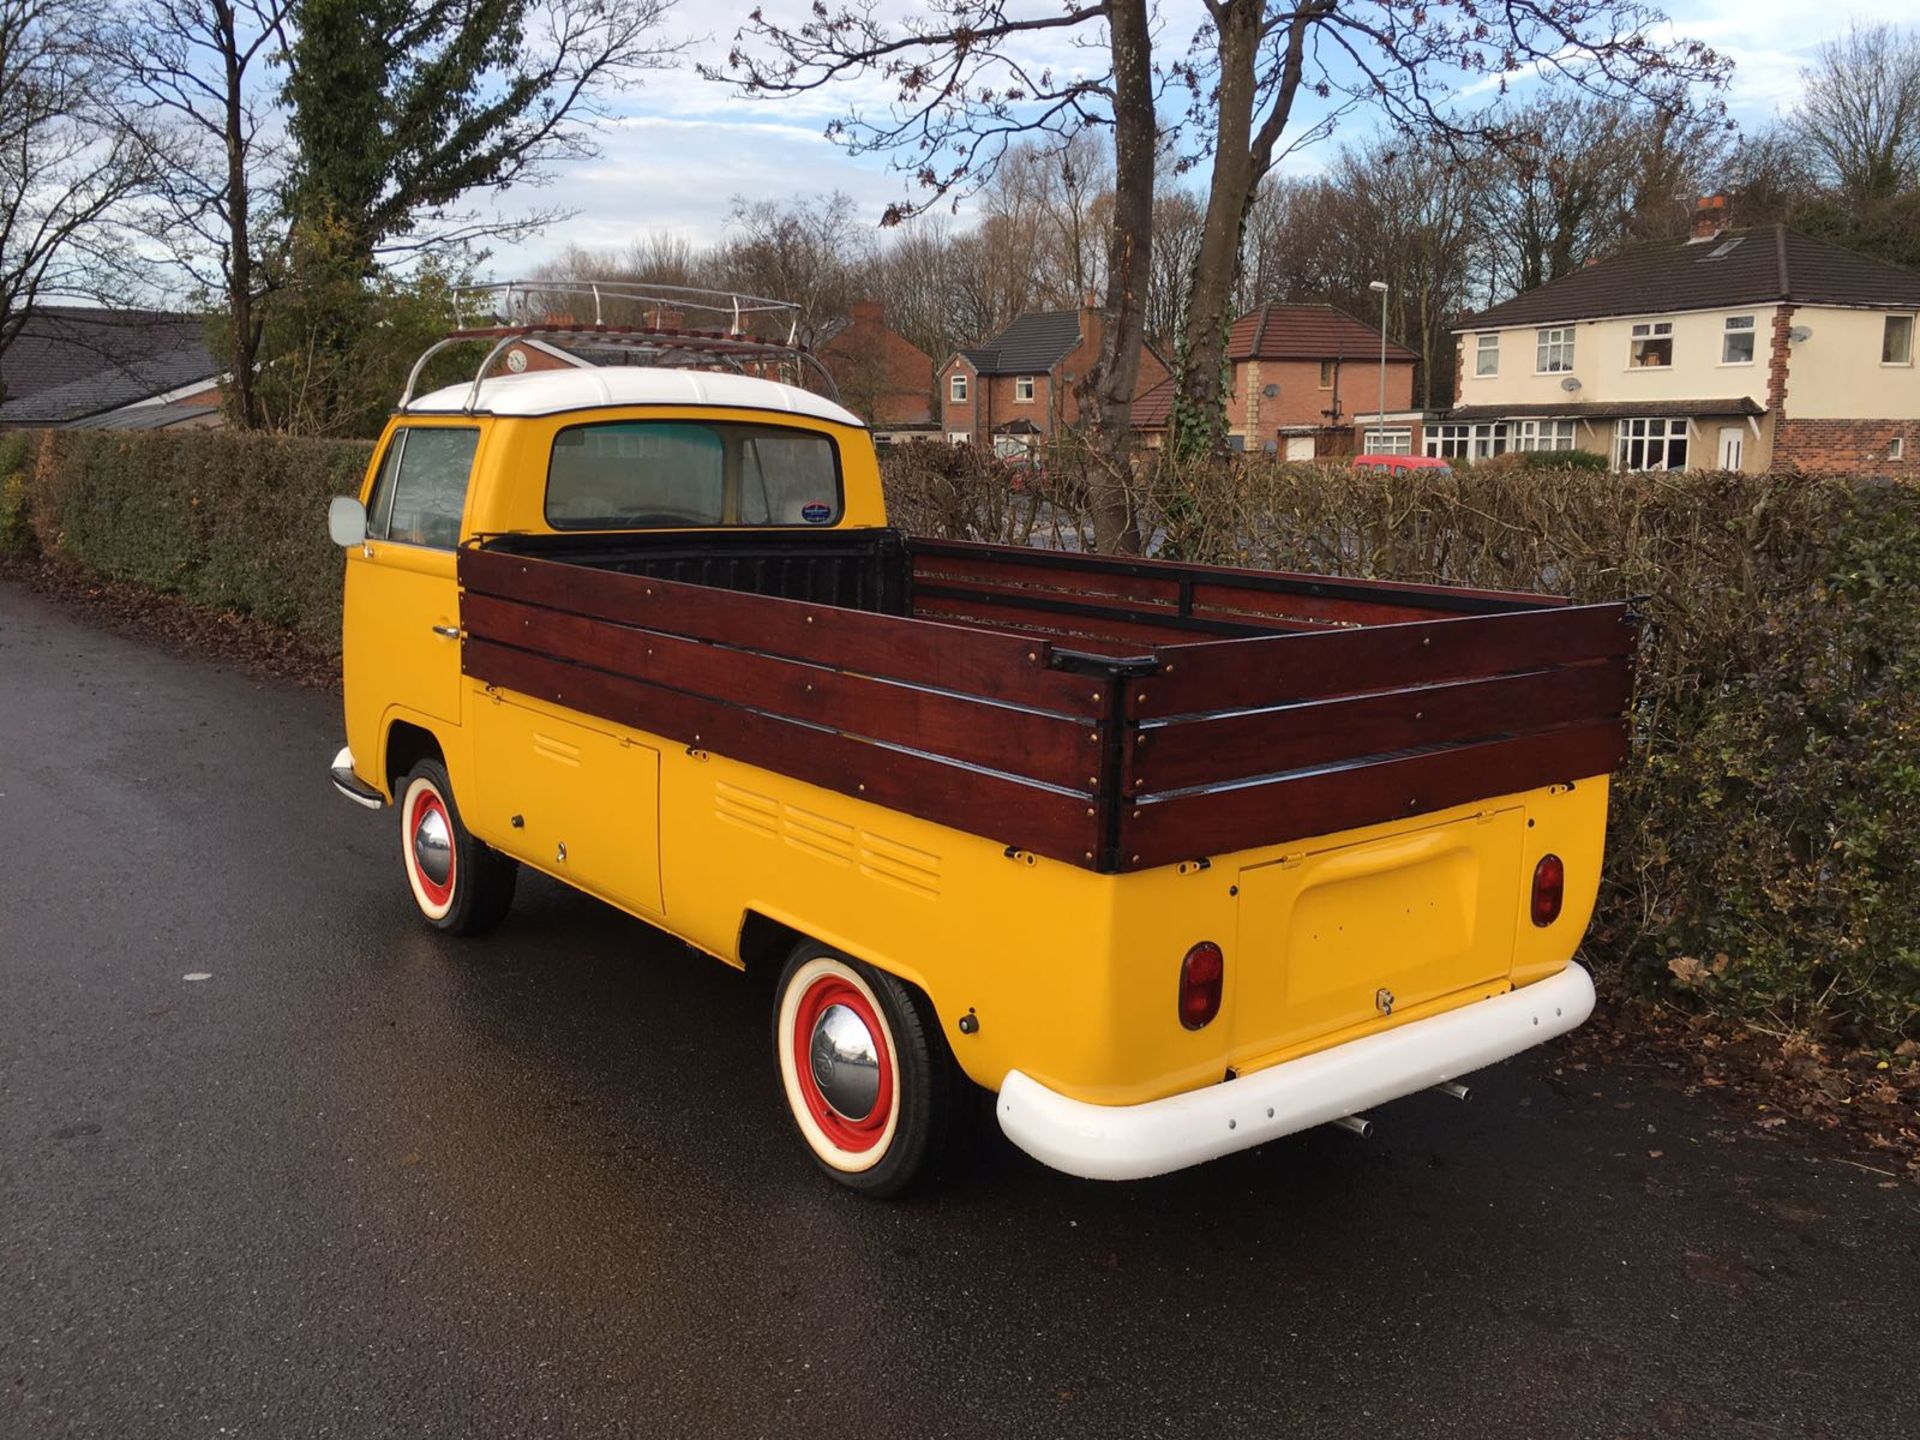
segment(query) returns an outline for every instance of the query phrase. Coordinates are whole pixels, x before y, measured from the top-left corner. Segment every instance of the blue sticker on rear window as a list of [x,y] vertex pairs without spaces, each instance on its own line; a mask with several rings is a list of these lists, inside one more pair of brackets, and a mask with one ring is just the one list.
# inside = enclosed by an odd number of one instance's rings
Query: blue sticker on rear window
[[811,524],[822,524],[830,521],[833,513],[831,505],[819,502],[804,504],[801,510],[801,516],[804,521]]

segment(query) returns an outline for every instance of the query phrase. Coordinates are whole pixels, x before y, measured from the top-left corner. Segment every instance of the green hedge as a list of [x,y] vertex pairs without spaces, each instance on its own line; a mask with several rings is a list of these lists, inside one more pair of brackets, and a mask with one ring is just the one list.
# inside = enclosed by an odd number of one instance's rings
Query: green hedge
[[[1823,1028],[1877,1044],[1920,1035],[1920,491],[1884,482],[1711,474],[1637,476],[1481,467],[1460,474],[1357,474],[1345,467],[1256,462],[1149,470],[1135,495],[1149,552],[1264,567],[1562,593],[1586,600],[1645,596],[1632,760],[1617,778],[1605,884],[1590,947],[1593,958],[1650,985],[1679,985],[1719,1011]],[[356,486],[368,446],[205,431],[156,436],[54,431],[30,445],[0,435],[0,546],[22,543],[28,520],[41,548],[101,573],[265,618],[337,644],[341,558],[324,533],[326,499]],[[978,452],[913,445],[886,458],[889,505],[897,523],[923,533],[1021,543],[1085,545],[1081,478],[1071,457],[1019,472]]]
[[[325,532],[328,499],[357,489],[372,447],[364,443],[291,438],[220,430],[184,431],[153,435],[96,430],[43,432],[24,489],[25,508],[40,550],[71,559],[95,573],[280,624],[336,648],[339,640],[342,559]],[[6,513],[0,509],[0,536],[7,531]]]

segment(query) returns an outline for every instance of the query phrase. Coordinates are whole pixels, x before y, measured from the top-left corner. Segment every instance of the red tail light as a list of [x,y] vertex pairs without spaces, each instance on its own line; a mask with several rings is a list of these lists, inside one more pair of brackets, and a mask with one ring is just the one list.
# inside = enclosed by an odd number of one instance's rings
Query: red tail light
[[1217,1016],[1221,1004],[1224,975],[1224,956],[1219,946],[1211,941],[1197,943],[1188,951],[1181,964],[1178,1006],[1181,1023],[1190,1030],[1200,1030]]
[[1547,854],[1539,862],[1534,872],[1531,896],[1531,919],[1536,926],[1544,927],[1553,923],[1561,913],[1563,903],[1565,878],[1563,861],[1556,855]]

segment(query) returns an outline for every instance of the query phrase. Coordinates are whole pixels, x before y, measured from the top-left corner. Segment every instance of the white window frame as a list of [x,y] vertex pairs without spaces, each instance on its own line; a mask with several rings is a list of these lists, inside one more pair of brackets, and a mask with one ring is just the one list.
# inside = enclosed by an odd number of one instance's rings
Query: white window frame
[[1034,403],[1036,391],[1036,377],[1032,375],[1015,376],[1013,394],[1014,404],[1029,404]]
[[[1883,316],[1883,329],[1881,365],[1890,368],[1911,368],[1914,362],[1915,334],[1916,326],[1914,313],[1892,313]],[[1905,321],[1906,330],[1905,359],[1887,360],[1887,336],[1896,321]]]
[[1476,336],[1474,378],[1495,378],[1499,375],[1500,336],[1497,332],[1481,333]]
[[[1672,369],[1674,356],[1673,327],[1672,321],[1650,321],[1633,324],[1630,334],[1629,369]],[[1666,360],[1660,364],[1650,364],[1642,361],[1643,347],[1662,340],[1666,342]]]
[[[1653,417],[1628,417],[1617,420],[1615,428],[1614,467],[1618,471],[1659,472],[1687,469],[1691,461],[1691,423],[1683,418]],[[1636,441],[1643,448],[1639,464],[1631,463],[1631,450]],[[1673,463],[1673,447],[1677,441],[1681,448],[1678,465]],[[1659,463],[1651,463],[1657,446]]]
[[965,372],[955,372],[950,375],[949,394],[950,403],[967,403],[969,398],[969,386],[968,377]]
[[1891,461],[1899,461],[1904,459],[1904,437],[1893,437],[1889,442],[1887,458]]
[[1575,448],[1575,420],[1550,418],[1546,419],[1525,419],[1512,422],[1512,449],[1518,452],[1569,452]]
[[[1722,353],[1720,365],[1724,367],[1740,367],[1753,365],[1757,353],[1757,318],[1752,314],[1725,316],[1722,334]],[[1729,346],[1736,336],[1744,336],[1748,343],[1748,354],[1746,360],[1730,359]]]
[[1507,422],[1446,422],[1426,426],[1423,437],[1423,451],[1430,458],[1482,460],[1506,453],[1509,447],[1509,426]]
[[1398,428],[1390,426],[1383,428],[1377,426],[1368,428],[1364,432],[1362,453],[1373,455],[1402,455],[1410,457],[1413,453],[1411,427]]
[[971,444],[971,433],[964,431],[951,431],[947,436],[949,443],[957,445]]
[[1536,332],[1536,374],[1568,374],[1573,370],[1575,353],[1575,326],[1540,327]]

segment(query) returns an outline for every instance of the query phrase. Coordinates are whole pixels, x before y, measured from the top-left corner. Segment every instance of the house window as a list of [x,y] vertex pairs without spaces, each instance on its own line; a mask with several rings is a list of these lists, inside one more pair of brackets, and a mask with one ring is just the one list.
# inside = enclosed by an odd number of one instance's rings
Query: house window
[[948,432],[948,440],[951,444],[962,445],[970,443],[970,432],[962,431]]
[[1904,437],[1895,437],[1889,442],[1888,455],[1888,460],[1897,461],[1903,459],[1904,453]]
[[1666,368],[1672,365],[1672,322],[1645,322],[1632,326],[1630,368]]
[[964,372],[955,372],[950,378],[950,398],[953,403],[965,403],[968,399],[968,378]]
[[1659,471],[1684,469],[1687,463],[1688,423],[1685,419],[1634,418],[1619,420],[1616,425],[1615,469],[1629,471]]
[[1325,390],[1331,390],[1334,383],[1335,366],[1336,362],[1324,359],[1319,362],[1319,373],[1318,388]]
[[1722,365],[1743,365],[1752,363],[1754,356],[1755,319],[1753,315],[1728,316],[1724,323]]
[[1499,365],[1499,334],[1480,334],[1476,340],[1475,377],[1497,377]]
[[1891,365],[1911,365],[1913,358],[1914,315],[1887,315],[1884,322],[1881,364]]
[[1412,455],[1411,429],[1389,429],[1383,430],[1375,428],[1365,432],[1364,448],[1366,453],[1378,455]]
[[1015,377],[1014,386],[1014,402],[1025,404],[1033,402],[1035,394],[1035,377],[1028,375]]
[[1480,460],[1505,453],[1508,448],[1508,427],[1504,422],[1474,424],[1454,423],[1427,427],[1423,450],[1428,457],[1452,459]]
[[1574,346],[1574,331],[1572,327],[1541,328],[1537,333],[1537,373],[1568,373],[1573,369]]
[[1571,451],[1574,447],[1574,420],[1530,420],[1517,421],[1514,426],[1513,450],[1524,452]]

